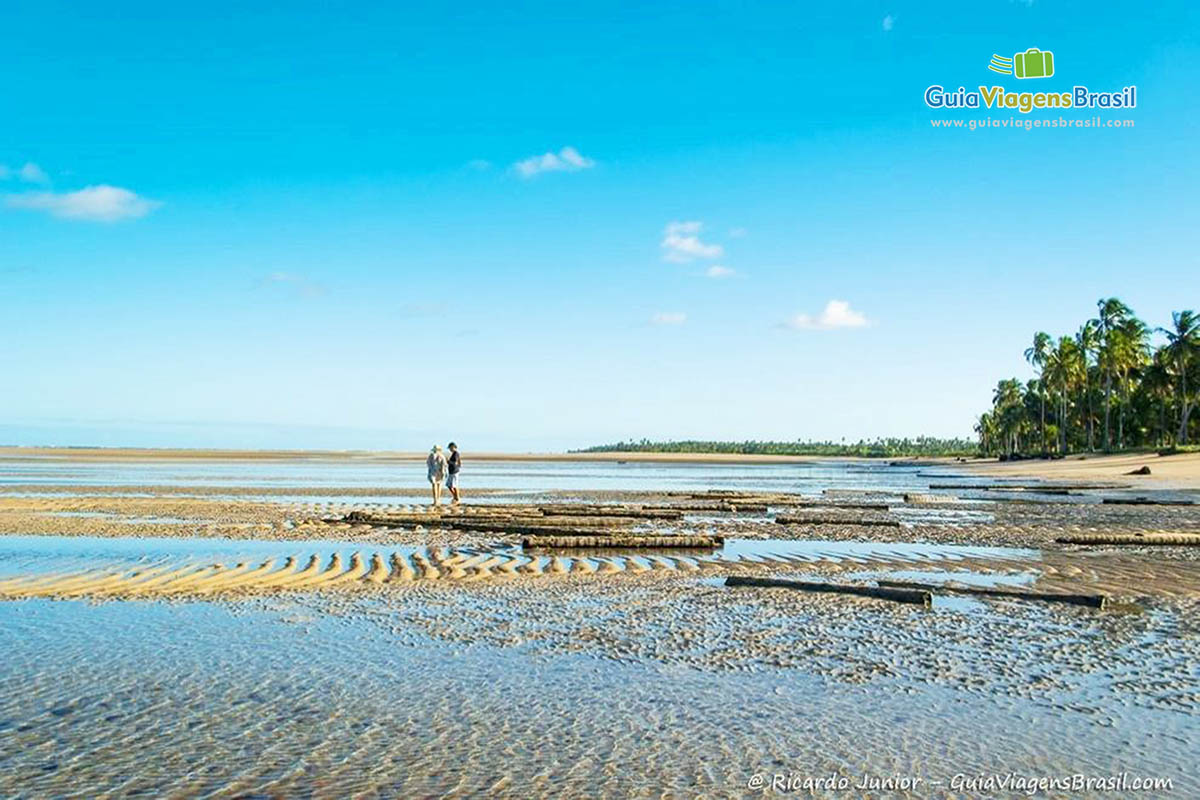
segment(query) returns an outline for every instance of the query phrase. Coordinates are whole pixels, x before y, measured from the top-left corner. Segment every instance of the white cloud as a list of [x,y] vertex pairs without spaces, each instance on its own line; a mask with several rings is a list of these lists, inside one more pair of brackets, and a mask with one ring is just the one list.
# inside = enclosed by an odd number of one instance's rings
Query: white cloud
[[28,162],[21,167],[18,174],[21,180],[30,183],[48,184],[50,181],[46,173],[36,164],[31,162]]
[[784,323],[786,327],[798,330],[826,330],[867,327],[871,322],[862,313],[851,309],[848,302],[834,299],[829,301],[821,312],[814,317],[808,314],[797,314]]
[[684,312],[658,312],[651,317],[651,324],[662,326],[673,325],[681,325],[685,322],[687,317]]
[[706,268],[704,275],[709,278],[714,279],[721,279],[731,277],[737,275],[737,271],[722,265],[714,265]]
[[884,17],[882,21],[882,27],[883,31],[888,32],[893,30],[895,20],[893,16],[889,14]]
[[594,160],[583,156],[573,147],[568,146],[561,149],[558,153],[550,152],[535,156],[517,162],[512,166],[522,178],[530,178],[542,172],[552,172],[556,171],[573,172],[591,168],[595,165]]
[[4,200],[6,207],[46,211],[55,217],[93,221],[108,222],[141,217],[159,207],[162,203],[144,198],[127,189],[106,185],[97,185],[71,192],[30,192],[8,195]]
[[660,244],[664,260],[679,263],[686,263],[698,258],[703,259],[714,259],[719,257],[725,252],[720,244],[706,244],[698,236],[704,225],[698,221],[674,221],[669,223],[664,230],[664,236]]

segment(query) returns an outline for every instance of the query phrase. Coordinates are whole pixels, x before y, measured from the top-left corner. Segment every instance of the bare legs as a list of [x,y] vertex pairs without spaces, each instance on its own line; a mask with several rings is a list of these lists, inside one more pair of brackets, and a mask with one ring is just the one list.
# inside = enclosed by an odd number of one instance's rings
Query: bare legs
[[441,502],[442,487],[440,478],[433,478],[431,482],[433,501],[433,506],[440,506]]

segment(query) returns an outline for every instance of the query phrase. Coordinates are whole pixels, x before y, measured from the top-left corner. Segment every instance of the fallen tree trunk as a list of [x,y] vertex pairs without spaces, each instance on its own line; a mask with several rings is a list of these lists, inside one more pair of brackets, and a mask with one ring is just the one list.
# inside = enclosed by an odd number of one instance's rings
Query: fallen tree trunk
[[919,605],[929,607],[932,603],[932,594],[927,590],[917,590],[802,581],[772,578],[762,578],[743,576],[730,576],[725,579],[725,586],[761,587],[766,588],[785,588],[811,592],[845,594]]
[[876,581],[880,586],[926,590],[932,592],[940,592],[980,596],[1000,597],[1062,603],[1103,609],[1107,602],[1107,596],[1096,594],[1045,593],[1000,588],[955,586],[886,580],[881,579]]
[[1150,505],[1173,506],[1191,506],[1196,504],[1194,500],[1180,499],[1156,499],[1143,496],[1131,498],[1103,498],[1102,504],[1119,505]]
[[1077,534],[1058,537],[1055,541],[1059,543],[1085,545],[1182,546],[1200,546],[1200,534],[1174,533],[1163,533],[1159,534]]
[[522,548],[528,549],[590,548],[619,549],[696,548],[715,548],[723,544],[723,537],[695,535],[665,536],[553,536],[532,535],[522,538]]

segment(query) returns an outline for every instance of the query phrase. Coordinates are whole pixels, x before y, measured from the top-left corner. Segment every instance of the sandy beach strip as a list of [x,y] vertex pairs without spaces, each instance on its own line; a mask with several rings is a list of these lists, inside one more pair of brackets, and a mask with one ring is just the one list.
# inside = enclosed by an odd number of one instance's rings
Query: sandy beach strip
[[[1127,481],[1135,488],[1186,490],[1200,490],[1200,453],[1190,453],[1162,456],[1152,453],[1105,455],[1074,455],[1054,460],[1025,460],[1012,462],[974,461],[955,465],[975,475],[982,476],[1038,478],[1051,481],[1074,481],[1108,479]],[[1143,467],[1150,467],[1151,475],[1129,475]]]

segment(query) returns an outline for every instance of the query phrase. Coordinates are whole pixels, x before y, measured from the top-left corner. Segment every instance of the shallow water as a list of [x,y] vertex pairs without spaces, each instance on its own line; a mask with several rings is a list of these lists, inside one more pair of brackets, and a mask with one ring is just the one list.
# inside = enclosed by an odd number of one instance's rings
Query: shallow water
[[133,795],[271,794],[342,797],[356,793],[582,797],[743,796],[753,775],[917,776],[925,781],[921,797],[948,794],[953,777],[1012,770],[1025,774],[1115,773],[1172,776],[1187,792],[1180,766],[1194,760],[1194,720],[1122,706],[1103,714],[1048,712],[1036,702],[879,680],[867,686],[842,685],[792,669],[748,674],[711,673],[647,663],[625,665],[581,655],[536,658],[518,648],[504,650],[395,636],[355,615],[314,615],[292,607],[231,607],[197,603],[172,606],[138,602],[86,606],[75,602],[28,601],[0,605],[3,664],[0,686],[0,794],[43,796],[89,787],[87,793]]
[[[692,490],[723,489],[817,493],[830,484],[850,488],[909,491],[927,488],[929,480],[917,476],[917,467],[889,467],[886,463],[828,462],[788,464],[678,464],[595,462],[527,462],[471,461],[468,456],[464,463],[463,486],[499,487],[523,492],[586,490]],[[52,484],[134,486],[206,486],[218,491],[221,486],[256,487],[426,487],[424,465],[415,462],[365,463],[350,460],[258,462],[118,462],[16,461],[0,461],[0,485]]]
[[[1105,776],[1120,772],[1175,780],[1174,793],[1142,792],[1135,796],[1200,797],[1193,770],[1200,733],[1200,649],[1190,615],[1172,607],[1129,618],[997,600],[938,598],[932,611],[872,601],[729,589],[710,578],[667,570],[666,577],[568,575],[540,581],[416,582],[404,586],[211,602],[194,599],[109,601],[29,599],[0,602],[0,796],[259,796],[736,797],[763,794],[750,780],[846,779],[851,788],[816,795],[854,798],[863,776],[920,778],[918,787],[875,796],[1027,796],[1021,792],[971,790],[954,776]],[[800,576],[838,564],[843,577],[1027,586],[1040,556],[1038,550],[907,543],[728,539],[721,549],[647,556],[579,552],[588,564],[729,564]],[[523,499],[552,491],[737,489],[818,493],[830,487],[886,492],[925,491],[929,480],[916,468],[870,464],[764,465],[471,464],[469,477],[475,486],[504,486]],[[14,484],[164,485],[295,487],[331,487],[330,494],[285,496],[284,502],[405,503],[394,496],[338,495],[336,488],[422,484],[415,465],[309,462],[253,464],[21,463],[0,465],[0,492]],[[330,540],[266,541],[218,539],[0,536],[0,577],[93,569],[280,560],[288,556],[415,553],[422,548]],[[912,510],[911,523],[986,524],[987,511],[939,507]],[[512,546],[442,549],[443,553],[516,554]],[[1004,564],[999,573],[966,572],[967,562]]]

